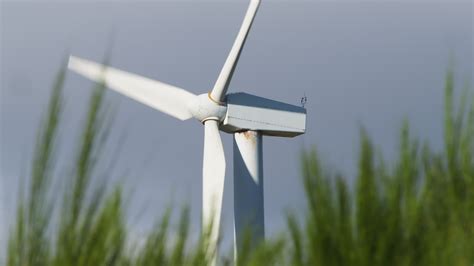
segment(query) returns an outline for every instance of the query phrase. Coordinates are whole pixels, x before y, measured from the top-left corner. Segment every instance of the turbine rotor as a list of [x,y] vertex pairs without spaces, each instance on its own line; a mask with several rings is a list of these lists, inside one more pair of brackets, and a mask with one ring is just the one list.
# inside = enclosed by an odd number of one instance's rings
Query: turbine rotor
[[219,123],[223,121],[225,117],[227,110],[226,103],[220,103],[220,104],[216,102],[210,97],[209,93],[204,93],[206,94],[201,94],[195,97],[194,103],[190,107],[190,113],[198,120],[202,123],[208,120],[214,120],[219,122]]

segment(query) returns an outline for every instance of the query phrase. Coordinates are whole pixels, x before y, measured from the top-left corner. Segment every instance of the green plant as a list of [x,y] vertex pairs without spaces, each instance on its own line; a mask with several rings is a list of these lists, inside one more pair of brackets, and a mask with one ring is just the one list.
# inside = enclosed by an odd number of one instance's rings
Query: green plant
[[291,250],[293,265],[471,265],[474,261],[474,162],[473,158],[474,146],[474,103],[466,88],[458,105],[453,102],[454,82],[452,70],[447,72],[445,88],[444,151],[434,153],[427,144],[421,145],[419,141],[411,137],[408,122],[405,122],[400,133],[399,159],[394,162],[387,162],[375,155],[373,146],[366,132],[362,130],[361,135],[358,173],[354,189],[349,189],[346,179],[323,170],[317,153],[314,149],[304,153],[302,157],[303,180],[308,204],[306,219],[303,226],[299,226],[293,218],[289,218],[289,225],[293,246]]

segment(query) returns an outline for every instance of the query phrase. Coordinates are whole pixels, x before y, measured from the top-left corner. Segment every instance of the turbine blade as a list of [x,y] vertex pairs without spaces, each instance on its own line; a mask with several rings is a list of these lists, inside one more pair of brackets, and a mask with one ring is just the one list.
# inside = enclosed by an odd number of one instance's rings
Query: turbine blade
[[228,56],[217,80],[211,93],[211,98],[216,101],[223,101],[224,99],[229,85],[234,71],[239,59],[242,49],[244,45],[250,28],[252,24],[259,5],[261,0],[251,0],[247,11],[239,32],[234,43],[232,48]]
[[137,101],[181,120],[185,120],[192,117],[190,107],[197,96],[187,91],[177,87],[147,78],[135,74],[129,73],[90,61],[72,56],[69,57],[68,68],[80,74],[85,77],[97,82],[104,82],[111,89],[116,91]]
[[218,128],[218,122],[213,120],[208,120],[204,122],[205,128],[204,150],[203,173],[203,228],[204,232],[209,232],[210,250],[211,254],[213,257],[213,264],[215,264],[216,256],[216,250],[219,236],[220,218],[222,205],[224,186],[225,172],[226,162],[223,147]]

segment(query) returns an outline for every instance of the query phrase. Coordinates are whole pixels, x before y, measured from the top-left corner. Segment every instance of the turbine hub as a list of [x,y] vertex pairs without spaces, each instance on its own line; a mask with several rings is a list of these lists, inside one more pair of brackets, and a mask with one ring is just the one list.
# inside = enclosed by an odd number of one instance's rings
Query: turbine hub
[[226,103],[219,103],[215,101],[210,97],[209,93],[205,93],[197,96],[196,100],[191,108],[192,115],[201,122],[205,122],[207,120],[215,120],[221,122],[224,120],[227,109]]

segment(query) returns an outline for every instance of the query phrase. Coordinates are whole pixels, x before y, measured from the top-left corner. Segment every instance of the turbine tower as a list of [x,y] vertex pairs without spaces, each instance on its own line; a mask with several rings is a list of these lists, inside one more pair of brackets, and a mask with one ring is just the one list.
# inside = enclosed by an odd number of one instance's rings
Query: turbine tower
[[[304,108],[244,93],[227,93],[230,82],[261,0],[251,0],[240,30],[215,84],[211,91],[200,95],[196,95],[185,90],[171,85],[75,57],[70,55],[68,68],[96,82],[104,82],[107,87],[148,106],[181,120],[195,118],[204,125],[203,181],[202,218],[203,229],[212,224],[210,235],[210,246],[216,248],[218,242],[226,163],[219,130],[233,135],[234,179],[234,233],[235,253],[236,259],[245,237],[250,236],[251,245],[255,245],[264,238],[264,214],[262,144],[262,136],[293,137],[305,133],[306,112]],[[214,253],[213,261],[214,265],[217,257]]]

